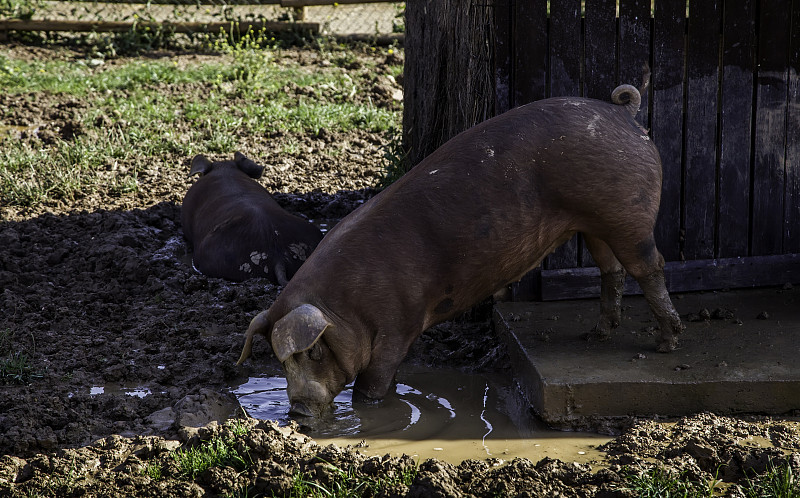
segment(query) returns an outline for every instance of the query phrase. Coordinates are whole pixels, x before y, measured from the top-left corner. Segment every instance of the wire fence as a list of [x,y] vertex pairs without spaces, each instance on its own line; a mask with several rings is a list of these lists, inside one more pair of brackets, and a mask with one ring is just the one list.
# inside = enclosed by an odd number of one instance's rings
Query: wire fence
[[8,26],[28,26],[31,31],[37,26],[44,26],[49,29],[66,31],[81,30],[78,26],[86,26],[90,29],[101,30],[98,26],[122,26],[131,23],[161,23],[194,25],[236,21],[244,23],[281,23],[302,25],[321,35],[331,35],[349,37],[399,37],[404,31],[404,2],[356,0],[260,0],[161,0],[147,1],[143,0],[67,1],[27,0],[0,0],[0,22]]

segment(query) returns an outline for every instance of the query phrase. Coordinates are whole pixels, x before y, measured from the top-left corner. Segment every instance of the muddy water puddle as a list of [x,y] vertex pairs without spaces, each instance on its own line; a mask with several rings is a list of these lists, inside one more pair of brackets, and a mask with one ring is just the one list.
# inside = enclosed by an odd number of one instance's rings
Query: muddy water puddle
[[[377,404],[351,403],[352,390],[348,388],[334,400],[334,414],[330,419],[305,427],[304,431],[322,445],[355,446],[363,453],[371,455],[406,454],[422,459],[436,458],[456,464],[466,459],[498,458],[504,461],[521,456],[537,462],[546,456],[564,461],[599,462],[605,454],[595,449],[612,438],[592,433],[565,432],[550,430],[531,416],[514,386],[501,376],[465,374],[457,371],[435,370],[417,367],[404,367],[398,372],[396,390]],[[253,377],[233,391],[242,406],[252,417],[288,422],[289,403],[286,393],[286,380],[282,377]]]
[[35,132],[38,130],[38,126],[32,125],[34,126],[28,125],[24,126],[16,125],[6,125],[0,123],[0,140],[5,139],[3,138],[20,139],[23,133],[28,132]]

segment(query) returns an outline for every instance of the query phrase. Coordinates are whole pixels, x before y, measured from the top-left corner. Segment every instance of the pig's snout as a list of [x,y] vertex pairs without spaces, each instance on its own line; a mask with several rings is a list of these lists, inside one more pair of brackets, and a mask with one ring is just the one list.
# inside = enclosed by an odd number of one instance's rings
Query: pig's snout
[[332,412],[333,399],[337,393],[329,391],[324,384],[314,380],[306,378],[301,371],[296,374],[291,367],[287,369],[287,375],[288,387],[287,392],[290,403],[290,415],[319,418]]
[[314,412],[301,401],[297,401],[292,403],[291,404],[289,412],[290,415],[306,417],[315,417]]
[[290,397],[290,405],[289,414],[295,416],[321,418],[329,414],[333,411],[333,403],[329,396],[326,395],[321,397],[311,398],[305,396],[301,397]]

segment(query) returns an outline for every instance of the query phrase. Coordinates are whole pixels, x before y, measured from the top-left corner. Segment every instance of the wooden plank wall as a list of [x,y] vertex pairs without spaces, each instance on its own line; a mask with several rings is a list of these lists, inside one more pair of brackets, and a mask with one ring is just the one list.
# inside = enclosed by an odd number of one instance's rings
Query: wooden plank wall
[[[800,0],[706,0],[688,3],[684,0],[654,0],[652,13],[650,0],[585,0],[585,11],[581,13],[581,0],[495,0],[498,57],[496,75],[507,84],[497,95],[497,113],[531,101],[552,96],[576,95],[608,100],[611,90],[620,83],[641,84],[642,64],[651,68],[651,83],[637,119],[647,127],[660,152],[663,165],[662,202],[655,236],[667,262],[706,261],[712,266],[715,260],[730,258],[753,258],[800,253]],[[549,271],[593,266],[591,259],[577,237],[548,257],[542,269]],[[763,260],[782,264],[795,259],[772,258]]]

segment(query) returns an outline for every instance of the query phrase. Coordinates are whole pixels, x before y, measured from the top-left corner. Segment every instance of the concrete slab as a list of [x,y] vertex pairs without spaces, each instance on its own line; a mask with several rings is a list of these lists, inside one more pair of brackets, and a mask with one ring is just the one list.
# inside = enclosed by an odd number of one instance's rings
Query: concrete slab
[[642,296],[624,296],[623,301],[623,321],[609,342],[588,342],[580,336],[591,330],[599,314],[599,300],[501,303],[494,305],[495,326],[499,336],[506,341],[518,380],[533,409],[548,424],[567,427],[578,425],[592,417],[655,416],[678,416],[705,411],[726,414],[742,413],[783,414],[800,408],[800,289],[778,289],[770,288],[674,295],[673,300],[687,327],[677,351],[665,354],[655,352],[657,325]]

